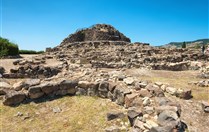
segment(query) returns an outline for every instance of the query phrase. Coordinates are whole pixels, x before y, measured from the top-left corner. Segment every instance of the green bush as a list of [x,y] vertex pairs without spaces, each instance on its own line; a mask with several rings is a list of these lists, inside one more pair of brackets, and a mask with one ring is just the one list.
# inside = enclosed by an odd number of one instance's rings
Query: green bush
[[0,57],[11,55],[13,56],[14,55],[18,55],[19,54],[19,50],[18,45],[15,44],[11,42],[7,39],[0,37]]
[[183,42],[182,47],[182,48],[186,48],[186,42]]
[[20,49],[19,54],[39,54],[44,53],[44,51],[40,51],[28,50],[21,50]]

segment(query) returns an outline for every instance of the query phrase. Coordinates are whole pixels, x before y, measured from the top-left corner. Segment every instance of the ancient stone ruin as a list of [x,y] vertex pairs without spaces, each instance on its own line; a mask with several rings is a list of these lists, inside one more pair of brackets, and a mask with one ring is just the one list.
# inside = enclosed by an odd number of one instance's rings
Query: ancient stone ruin
[[81,42],[88,41],[100,41],[104,40],[109,41],[121,41],[130,42],[130,39],[125,36],[113,27],[113,26],[105,24],[96,24],[89,28],[81,29],[77,31],[73,34],[70,35],[66,38],[65,38],[61,44],[63,45],[67,43]]
[[[110,25],[102,24],[98,24],[88,28],[79,30],[65,38],[59,46],[47,50],[47,52],[37,57],[30,60],[20,59],[13,62],[15,67],[6,72],[5,68],[0,67],[0,73],[4,79],[13,78],[25,78],[25,80],[12,84],[5,81],[1,81],[0,90],[0,95],[3,95],[3,104],[10,106],[18,105],[22,103],[26,104],[37,99],[61,97],[67,95],[74,96],[78,95],[89,96],[95,96],[108,99],[124,107],[127,111],[126,115],[129,120],[131,128],[130,132],[166,132],[171,131],[182,132],[186,130],[188,126],[181,119],[181,106],[177,103],[167,98],[167,96],[188,100],[192,98],[192,93],[191,89],[184,89],[173,87],[172,85],[160,82],[150,82],[136,78],[125,73],[124,70],[132,68],[137,69],[162,70],[180,71],[187,70],[198,70],[205,66],[196,63],[197,60],[203,61],[209,61],[208,55],[200,54],[198,50],[194,49],[185,49],[157,47],[153,47],[146,43],[131,43],[131,40]],[[125,113],[111,112],[107,114],[107,120],[112,120],[116,118],[120,118]],[[209,106],[207,102],[202,103],[205,114],[209,111]],[[108,132],[119,131],[119,128],[111,127],[104,130]],[[46,62],[51,60],[58,65],[49,66]]]

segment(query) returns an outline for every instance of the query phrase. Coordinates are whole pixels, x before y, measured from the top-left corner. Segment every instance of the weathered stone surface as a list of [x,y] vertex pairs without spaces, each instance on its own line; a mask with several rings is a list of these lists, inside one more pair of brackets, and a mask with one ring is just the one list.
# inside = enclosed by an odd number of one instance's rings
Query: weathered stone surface
[[125,106],[128,107],[132,106],[133,104],[133,100],[138,97],[139,97],[139,93],[133,93],[131,94],[127,94],[125,97]]
[[143,97],[152,97],[151,93],[146,89],[142,89],[138,92],[140,92],[140,96]]
[[124,118],[125,116],[125,114],[121,112],[115,111],[110,111],[112,112],[108,112],[107,115],[107,119],[108,121],[119,118]]
[[8,90],[3,88],[0,88],[0,95],[5,95],[6,94]]
[[143,132],[145,130],[144,123],[141,121],[137,119],[136,119],[133,126],[135,128],[137,128],[136,132]]
[[166,87],[166,92],[167,92],[172,95],[176,95],[177,89],[173,87]]
[[157,119],[159,124],[163,126],[167,125],[169,123],[173,124],[175,127],[177,125],[179,120],[177,119],[179,119],[177,113],[173,111],[169,110],[164,110],[163,112],[159,114],[158,119]]
[[12,87],[9,83],[5,82],[0,82],[0,88],[11,89]]
[[28,89],[28,92],[29,98],[34,99],[36,99],[44,95],[44,92],[40,89],[43,88],[39,85],[37,86],[33,86]]
[[20,81],[18,82],[14,84],[13,83],[13,88],[17,91],[19,91],[26,86],[25,82],[24,81]]
[[41,81],[40,79],[28,79],[25,81],[25,85],[26,83],[29,87],[32,86],[39,85]]
[[209,113],[209,103],[204,101],[203,100],[201,104],[204,112]]
[[120,129],[116,126],[112,126],[107,128],[106,127],[105,132],[120,132]]
[[150,120],[146,120],[146,124],[144,124],[145,128],[149,129],[149,130],[153,127],[158,127],[159,126],[155,121],[148,119]]
[[87,89],[91,86],[91,83],[87,81],[79,81],[78,83],[78,87],[82,88]]
[[172,100],[167,99],[169,98],[163,97],[158,97],[157,96],[156,101],[159,106],[166,105],[172,102],[170,101]]
[[132,77],[128,77],[123,80],[127,85],[133,85],[134,83],[134,78]]
[[22,92],[10,91],[9,93],[8,91],[3,100],[3,104],[5,105],[9,105],[9,106],[18,104],[22,102],[22,100],[23,102],[26,97],[26,95]]
[[3,75],[5,71],[4,67],[0,66],[0,74],[2,74]]
[[70,94],[71,95],[75,95],[76,91],[76,86],[78,86],[78,82],[76,81],[65,80],[63,81],[59,84],[59,89],[56,93],[56,95],[65,95]]
[[145,106],[143,109],[143,114],[153,114],[155,111],[154,107],[150,106]]
[[176,106],[164,105],[162,106],[160,106],[155,108],[156,112],[158,115],[164,111],[165,110],[173,111],[174,112],[179,116],[181,113],[181,108]]
[[126,94],[130,94],[131,93],[130,90],[125,87],[121,85],[117,85],[117,86],[114,91],[113,94],[113,101],[116,101],[117,104],[122,105],[125,103],[125,96]]
[[139,108],[142,108],[143,106],[143,101],[141,97],[137,98],[136,98],[132,101],[131,106]]
[[98,88],[99,92],[99,96],[103,98],[107,98],[108,94],[109,87],[109,83],[104,81],[100,83]]
[[192,97],[192,90],[190,89],[178,89],[176,93],[176,96],[183,99],[191,99]]
[[57,83],[45,82],[40,85],[42,91],[47,95],[57,91],[59,89],[60,85]]
[[144,106],[148,106],[151,102],[149,97],[145,97],[141,100],[143,100],[143,104]]
[[137,117],[142,116],[143,116],[143,115],[140,109],[135,107],[131,107],[128,109],[128,113],[127,113],[129,121],[132,127],[134,124],[134,122]]

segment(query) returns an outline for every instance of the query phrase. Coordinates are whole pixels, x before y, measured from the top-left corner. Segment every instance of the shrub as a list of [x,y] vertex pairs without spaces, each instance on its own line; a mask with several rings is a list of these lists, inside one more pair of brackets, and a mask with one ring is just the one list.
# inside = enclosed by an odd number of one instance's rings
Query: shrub
[[186,42],[183,42],[182,47],[182,48],[186,48]]
[[19,54],[19,50],[18,45],[15,44],[11,42],[7,39],[0,37],[0,57],[11,55],[18,55]]

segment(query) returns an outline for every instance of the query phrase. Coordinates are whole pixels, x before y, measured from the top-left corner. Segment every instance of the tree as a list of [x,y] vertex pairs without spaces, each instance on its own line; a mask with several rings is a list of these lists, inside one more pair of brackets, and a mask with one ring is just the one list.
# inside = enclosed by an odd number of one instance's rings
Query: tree
[[0,37],[0,57],[11,55],[18,55],[19,54],[19,50],[18,45],[15,44],[11,42],[7,39]]
[[182,48],[186,48],[186,42],[183,42],[182,47]]

